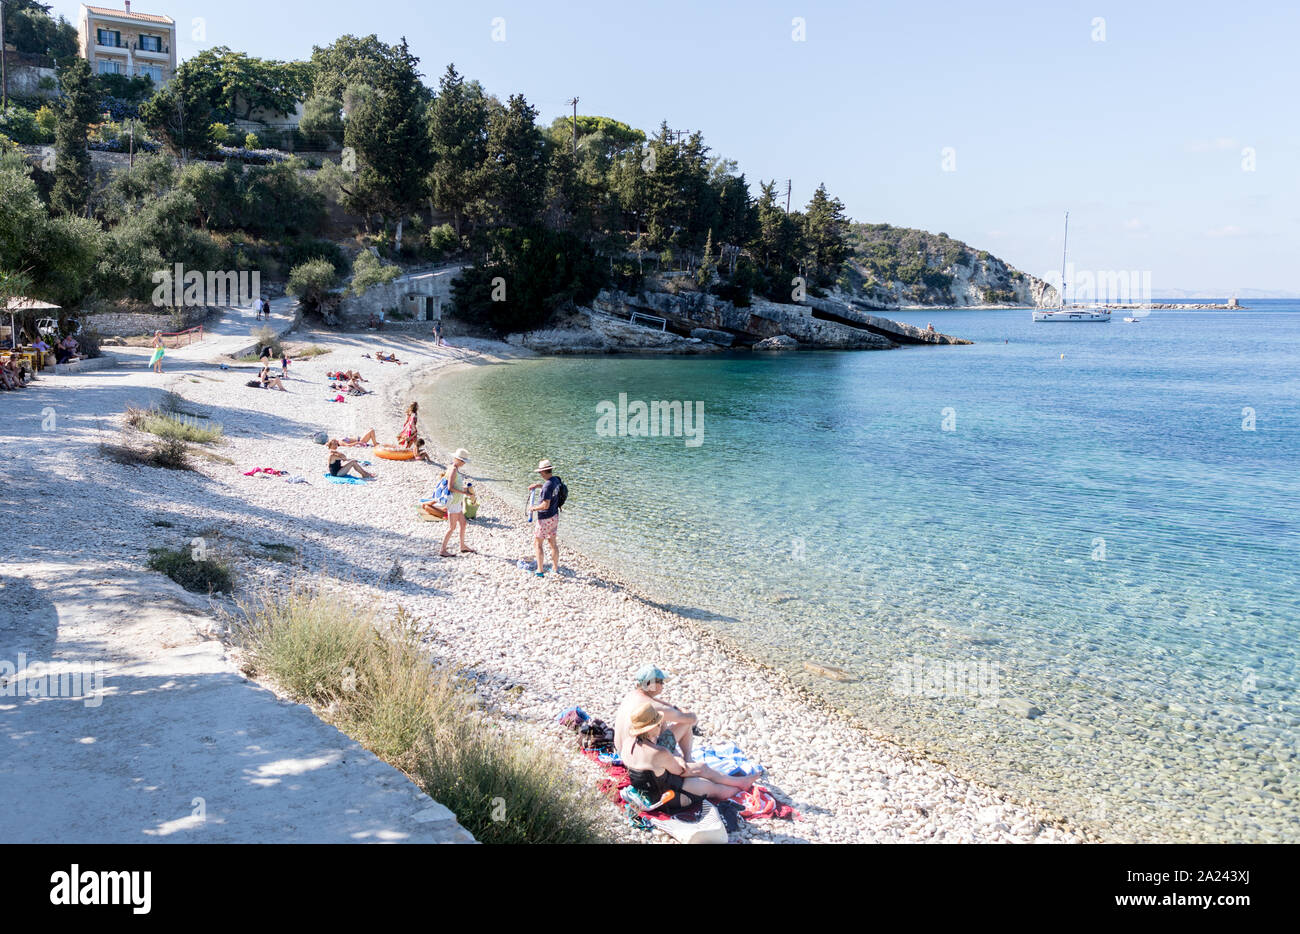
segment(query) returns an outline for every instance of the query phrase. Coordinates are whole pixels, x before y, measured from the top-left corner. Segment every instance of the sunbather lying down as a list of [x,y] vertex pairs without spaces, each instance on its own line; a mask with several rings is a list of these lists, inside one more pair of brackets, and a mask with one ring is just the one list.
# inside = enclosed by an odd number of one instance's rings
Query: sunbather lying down
[[[650,762],[647,744],[659,748],[668,758],[653,760],[665,768],[669,758],[680,764],[680,774],[689,778],[698,778],[713,786],[713,790],[700,790],[701,794],[712,797],[725,791],[724,798],[733,796],[737,791],[747,789],[756,780],[756,775],[728,776],[692,760],[693,731],[699,717],[658,699],[663,690],[665,675],[654,665],[646,665],[636,673],[636,687],[625,696],[615,716],[615,744],[626,765],[633,750],[638,750],[643,762]],[[647,737],[633,731],[632,722],[635,715],[647,705],[658,714],[656,732]]]
[[374,358],[383,362],[390,362],[400,364],[404,363],[402,362],[394,354],[381,351],[377,351]]
[[346,437],[340,440],[339,444],[346,446],[375,445],[378,444],[374,429],[372,428],[358,438]]

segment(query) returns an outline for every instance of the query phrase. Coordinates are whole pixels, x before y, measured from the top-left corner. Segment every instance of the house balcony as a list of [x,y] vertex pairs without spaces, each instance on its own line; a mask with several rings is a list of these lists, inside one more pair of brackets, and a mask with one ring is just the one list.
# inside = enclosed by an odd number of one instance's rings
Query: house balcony
[[137,44],[132,47],[138,59],[146,59],[160,61],[170,61],[170,57],[169,46],[165,44],[156,50],[142,47]]
[[114,54],[126,56],[130,51],[128,44],[124,42],[119,45],[106,45],[96,41],[95,48],[96,54]]

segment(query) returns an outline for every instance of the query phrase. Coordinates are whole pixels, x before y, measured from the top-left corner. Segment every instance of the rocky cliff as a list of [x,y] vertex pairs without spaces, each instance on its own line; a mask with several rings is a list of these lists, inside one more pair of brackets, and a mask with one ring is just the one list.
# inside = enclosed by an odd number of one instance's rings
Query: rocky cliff
[[848,263],[848,272],[839,289],[846,299],[882,309],[911,305],[957,306],[1000,305],[1036,306],[1056,303],[1055,290],[1043,280],[1015,269],[986,251],[976,249],[943,233],[933,234],[926,231],[883,224],[853,224],[848,231],[852,250]]
[[[557,317],[549,328],[510,336],[510,342],[544,353],[709,353],[731,348],[746,349],[890,349],[906,343],[963,344],[969,341],[882,318],[838,298],[812,298],[801,304],[783,304],[757,299],[744,308],[703,292],[644,291],[634,294],[606,289],[588,306]],[[662,326],[645,316],[662,319]]]

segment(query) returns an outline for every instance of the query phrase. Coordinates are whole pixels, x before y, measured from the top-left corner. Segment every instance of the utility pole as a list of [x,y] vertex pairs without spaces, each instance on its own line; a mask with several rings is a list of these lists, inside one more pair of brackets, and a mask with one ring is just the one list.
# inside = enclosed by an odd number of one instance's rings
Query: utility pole
[[572,144],[573,152],[576,157],[577,137],[576,108],[579,98],[576,96],[565,103],[572,105],[573,110],[572,133]]
[[787,179],[787,196],[786,213],[788,214],[790,211],[790,204],[792,183],[792,179]]
[[5,10],[3,0],[0,0],[0,88],[2,88],[2,97],[3,103],[0,113],[7,113],[8,106],[7,89],[7,55],[5,51],[4,26],[4,16]]
[[133,168],[134,159],[135,125],[135,119],[131,117],[130,155],[129,158],[129,169]]

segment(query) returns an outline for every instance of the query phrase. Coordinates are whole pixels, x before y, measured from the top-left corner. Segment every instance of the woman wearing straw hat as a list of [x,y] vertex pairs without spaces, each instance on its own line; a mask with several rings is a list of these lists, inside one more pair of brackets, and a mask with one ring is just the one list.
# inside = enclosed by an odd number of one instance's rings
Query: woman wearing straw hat
[[675,794],[661,809],[668,813],[693,808],[700,798],[706,797],[719,802],[727,800],[737,793],[737,788],[729,785],[719,784],[702,777],[688,776],[688,767],[682,760],[655,743],[654,738],[658,736],[663,726],[664,715],[648,701],[632,713],[628,724],[629,744],[621,753],[632,787],[643,793],[653,802],[661,800],[668,790]]
[[541,489],[537,503],[529,508],[536,518],[534,537],[536,560],[535,577],[544,578],[544,544],[549,543],[551,551],[553,571],[558,574],[559,570],[558,528],[560,506],[558,500],[561,483],[560,479],[553,476],[553,468],[550,460],[542,459],[535,471],[542,476],[543,483],[529,485],[529,490]]
[[451,456],[452,463],[447,472],[447,482],[450,495],[447,506],[448,529],[443,538],[440,554],[441,558],[454,556],[447,550],[452,535],[459,529],[459,543],[460,553],[478,553],[473,549],[468,547],[465,542],[467,524],[464,509],[465,497],[472,494],[471,483],[465,481],[460,469],[469,462],[469,453],[463,448],[459,448]]

